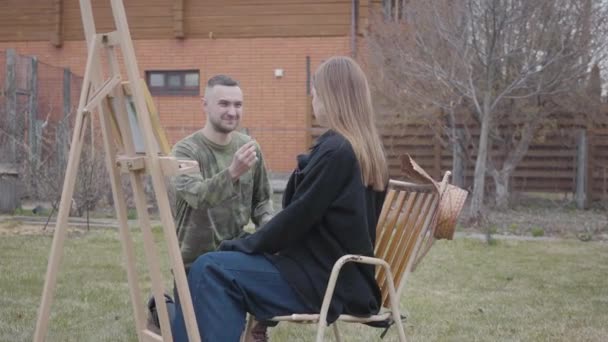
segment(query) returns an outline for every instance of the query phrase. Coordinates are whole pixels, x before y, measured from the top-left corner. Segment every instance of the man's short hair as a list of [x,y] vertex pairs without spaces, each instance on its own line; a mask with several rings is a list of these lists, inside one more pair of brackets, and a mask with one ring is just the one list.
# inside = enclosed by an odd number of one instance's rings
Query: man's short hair
[[238,81],[234,79],[229,76],[221,74],[212,77],[208,80],[207,84],[207,88],[212,88],[218,85],[225,86],[240,86]]

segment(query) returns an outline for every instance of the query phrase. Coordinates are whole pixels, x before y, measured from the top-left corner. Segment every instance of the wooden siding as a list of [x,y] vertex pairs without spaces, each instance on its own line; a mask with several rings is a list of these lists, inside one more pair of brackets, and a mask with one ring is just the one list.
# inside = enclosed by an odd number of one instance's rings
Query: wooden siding
[[[173,2],[166,0],[142,0],[138,1],[124,1],[131,33],[133,39],[140,39],[151,38],[160,39],[173,37]],[[83,27],[78,0],[64,0],[63,10],[64,28],[63,34],[65,40],[80,40],[84,39]],[[98,32],[102,32],[111,31],[115,29],[110,5],[110,1],[102,0],[94,0],[92,4],[96,28]]]
[[51,37],[52,10],[55,4],[51,1],[35,0],[3,0],[0,10],[0,41],[23,41],[36,40],[38,41],[49,40]]
[[608,201],[608,125],[603,127],[592,130],[589,136],[589,144],[591,148],[590,154],[591,170],[590,168],[591,177],[590,181],[591,181],[590,187],[595,200]]
[[[124,0],[125,6],[133,39],[168,39],[177,37],[192,38],[285,37],[348,36],[351,31],[351,12],[352,0],[149,0]],[[64,39],[70,41],[84,39],[78,0],[5,0],[0,15],[0,41],[49,41],[59,47]],[[94,0],[92,4],[98,32],[114,30],[109,0]],[[359,35],[365,30],[370,10],[370,0],[359,0]]]

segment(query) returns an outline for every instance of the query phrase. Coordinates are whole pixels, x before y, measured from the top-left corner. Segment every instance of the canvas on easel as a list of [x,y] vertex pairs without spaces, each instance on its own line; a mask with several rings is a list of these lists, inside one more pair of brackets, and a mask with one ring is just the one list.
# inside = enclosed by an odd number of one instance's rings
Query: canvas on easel
[[[116,31],[104,33],[96,32],[90,0],[80,0],[80,5],[88,54],[84,77],[57,219],[34,336],[36,342],[44,341],[47,333],[51,307],[67,229],[67,223],[85,132],[95,112],[99,115],[107,166],[110,178],[123,253],[125,257],[130,294],[137,334],[139,341],[172,341],[169,318],[164,299],[164,290],[160,268],[159,255],[152,233],[144,190],[143,175],[148,173],[152,182],[170,258],[170,262],[185,318],[189,341],[201,341],[199,335],[170,207],[164,177],[186,172],[200,172],[196,161],[184,161],[168,156],[168,144],[160,127],[157,113],[151,111],[153,104],[146,87],[142,84],[122,0],[110,0]],[[132,188],[144,244],[144,250],[160,321],[163,337],[145,328],[145,308],[137,281],[133,241],[128,228],[126,203],[120,180],[120,173],[128,174]],[[143,153],[137,153],[133,136],[136,131],[143,142]],[[122,54],[127,82],[123,82],[117,50]],[[133,117],[129,119],[128,106],[134,106]]]

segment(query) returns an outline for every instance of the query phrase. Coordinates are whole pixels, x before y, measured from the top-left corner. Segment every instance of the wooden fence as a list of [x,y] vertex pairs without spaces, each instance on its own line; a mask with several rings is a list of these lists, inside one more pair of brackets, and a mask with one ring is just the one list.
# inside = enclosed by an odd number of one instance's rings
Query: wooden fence
[[[552,119],[556,124],[553,129],[545,132],[530,145],[528,152],[512,174],[510,185],[511,191],[573,194],[581,208],[593,201],[608,200],[608,125],[589,125],[581,122],[580,118],[573,115],[561,115]],[[450,170],[454,171],[454,155],[453,146],[446,134],[427,124],[406,124],[395,122],[394,118],[380,120],[378,124],[387,153],[391,177],[401,177],[400,157],[405,154],[409,154],[436,179],[441,179],[441,173]],[[468,160],[456,160],[463,174],[462,185],[466,188],[472,189],[476,153],[473,149]],[[308,105],[312,140],[317,137],[322,131],[312,116],[312,107]],[[478,136],[478,127],[466,127],[474,140]],[[489,177],[486,182],[487,187],[491,190],[495,184]],[[495,145],[491,153],[499,153]]]
[[[63,180],[62,175],[67,161],[72,118],[79,95],[82,78],[71,73],[69,69],[60,68],[39,62],[36,57],[19,55],[12,49],[0,52],[0,138],[0,172],[4,180],[0,185],[0,194],[3,205],[1,211],[10,212],[19,206],[21,196],[39,198],[44,191],[50,197],[49,189],[54,189]],[[16,170],[18,178],[6,171]],[[49,181],[57,182],[53,187],[48,185]]]
[[[514,191],[530,192],[572,193],[585,198],[577,200],[586,202],[594,200],[608,199],[608,129],[597,127],[588,128],[569,125],[560,127],[554,131],[546,133],[541,140],[537,140],[530,146],[528,151],[513,173],[510,183]],[[424,168],[430,172],[432,176],[439,179],[442,171],[454,169],[454,155],[451,144],[447,136],[441,135],[424,125],[407,125],[399,134],[395,134],[395,129],[383,129],[383,138],[388,156],[391,175],[400,175],[399,157],[408,152]],[[472,151],[470,160],[462,160],[463,185],[470,188],[473,182],[474,160],[476,153]],[[487,183],[490,188],[494,185],[490,178]],[[498,152],[496,146],[492,152]]]

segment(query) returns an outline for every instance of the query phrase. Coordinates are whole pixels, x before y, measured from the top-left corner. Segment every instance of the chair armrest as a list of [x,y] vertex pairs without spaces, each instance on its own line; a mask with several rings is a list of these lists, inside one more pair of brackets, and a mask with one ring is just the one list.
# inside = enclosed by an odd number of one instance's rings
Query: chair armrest
[[[335,288],[338,276],[341,269],[345,264],[351,262],[375,265],[385,268],[388,280],[389,290],[391,294],[391,302],[394,301],[395,291],[392,273],[391,273],[389,264],[384,260],[379,258],[363,256],[359,255],[347,254],[338,259],[333,266],[324,297],[319,318],[319,322],[324,322],[325,325],[327,321],[327,314]],[[391,303],[394,305],[397,303]]]

